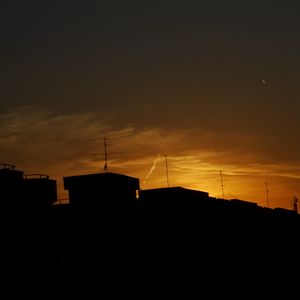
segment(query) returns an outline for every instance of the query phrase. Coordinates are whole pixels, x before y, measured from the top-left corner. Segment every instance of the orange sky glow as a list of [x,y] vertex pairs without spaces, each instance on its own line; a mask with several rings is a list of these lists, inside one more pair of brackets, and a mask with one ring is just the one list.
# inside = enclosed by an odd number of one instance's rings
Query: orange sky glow
[[[223,175],[225,198],[239,198],[266,206],[266,182],[268,183],[270,207],[290,208],[292,198],[300,196],[300,122],[299,56],[300,36],[300,1],[253,1],[134,1],[16,1],[7,1],[1,6],[0,31],[1,89],[0,112],[0,158],[3,163],[10,163],[27,173],[46,173],[58,180],[59,198],[67,197],[61,184],[64,176],[101,172],[104,165],[103,157],[90,155],[103,152],[103,136],[108,138],[108,152],[122,152],[109,157],[109,171],[139,177],[144,189],[166,186],[164,155],[168,154],[170,185],[202,190],[217,198],[222,196],[220,170]],[[149,172],[160,153],[160,158],[149,176]]]
[[300,195],[300,169],[291,162],[270,163],[265,154],[255,150],[245,151],[255,141],[255,137],[245,137],[233,136],[225,139],[216,132],[209,132],[199,128],[176,130],[165,130],[159,127],[138,129],[128,124],[121,128],[115,128],[109,119],[102,119],[101,122],[91,114],[56,115],[46,110],[41,110],[35,107],[24,107],[8,112],[1,120],[1,135],[5,135],[0,142],[2,156],[7,158],[7,162],[15,164],[26,173],[45,173],[58,180],[59,198],[67,198],[67,193],[63,190],[62,177],[66,176],[102,172],[104,164],[104,157],[91,155],[97,153],[104,153],[102,136],[108,137],[108,152],[121,152],[118,154],[109,156],[108,166],[110,171],[140,178],[141,189],[165,187],[167,183],[165,159],[166,153],[168,157],[169,186],[178,186],[205,191],[214,197],[222,197],[220,170],[222,173],[225,199],[236,198],[255,202],[262,206],[267,206],[265,182],[268,183],[270,207],[277,207],[290,208],[292,197]]

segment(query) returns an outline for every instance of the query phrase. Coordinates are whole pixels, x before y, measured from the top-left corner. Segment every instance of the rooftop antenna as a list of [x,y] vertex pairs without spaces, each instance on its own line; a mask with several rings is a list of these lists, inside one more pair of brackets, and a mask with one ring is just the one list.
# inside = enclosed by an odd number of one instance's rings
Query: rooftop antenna
[[107,149],[108,144],[107,143],[107,138],[101,138],[103,139],[104,153],[99,153],[101,154],[95,153],[91,155],[104,155],[104,157],[105,163],[103,168],[104,172],[108,172],[108,156],[112,154],[119,154],[122,152],[108,152]]
[[224,187],[223,180],[222,171],[220,171],[220,179],[221,183],[222,195],[223,199],[225,199],[224,194]]
[[169,179],[168,168],[168,164],[167,155],[165,155],[165,159],[166,171],[167,185],[168,188],[169,186]]
[[107,138],[103,138],[104,148],[104,154],[105,160],[104,171],[107,172],[108,172],[108,157],[107,148],[107,144],[106,142]]
[[269,195],[268,182],[265,183],[266,191],[266,196],[267,206],[269,209]]

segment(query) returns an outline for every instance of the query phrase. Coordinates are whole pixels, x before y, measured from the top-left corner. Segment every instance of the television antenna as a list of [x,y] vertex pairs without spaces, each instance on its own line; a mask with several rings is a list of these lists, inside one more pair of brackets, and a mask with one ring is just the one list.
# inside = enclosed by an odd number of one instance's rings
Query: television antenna
[[225,199],[224,194],[224,187],[223,180],[222,171],[218,171],[220,172],[220,179],[221,183],[222,195],[223,199]]
[[108,161],[109,155],[115,154],[119,154],[123,152],[108,152],[108,150],[107,149],[109,144],[107,142],[107,138],[100,138],[103,139],[104,153],[96,153],[90,154],[96,156],[102,155],[100,156],[104,156],[105,163],[103,168],[104,172],[108,172]]
[[266,191],[266,196],[267,206],[269,209],[269,195],[268,182],[265,183]]
[[167,155],[165,155],[165,159],[166,171],[167,185],[168,188],[169,186],[169,179],[168,164]]

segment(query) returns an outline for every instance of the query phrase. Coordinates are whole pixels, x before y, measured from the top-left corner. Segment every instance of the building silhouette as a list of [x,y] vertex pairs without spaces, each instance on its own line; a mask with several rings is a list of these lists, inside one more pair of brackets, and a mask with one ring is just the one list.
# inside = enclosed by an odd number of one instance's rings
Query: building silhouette
[[16,170],[14,165],[8,164],[0,164],[0,181],[1,199],[1,203],[3,210],[13,209],[14,208],[18,209],[19,205],[22,204],[21,200],[23,197],[23,182],[24,184],[23,176],[23,172]]
[[[100,265],[108,271],[113,266],[124,264],[128,260],[134,256],[135,250],[139,244],[137,234],[139,227],[137,213],[137,192],[140,188],[139,179],[124,175],[107,172],[92,174],[64,177],[64,187],[69,193],[69,198],[68,213],[69,219],[67,222],[72,225],[65,226],[66,219],[60,217],[61,228],[68,228],[68,232],[63,232],[63,236],[60,240],[65,240],[65,236],[69,236],[69,242],[61,248],[65,247],[72,250],[72,257],[68,257],[69,254],[67,250],[67,260],[71,260],[83,267]],[[59,211],[61,207],[57,206],[55,210]]]
[[21,270],[29,268],[33,270],[41,265],[42,260],[47,260],[43,253],[43,244],[48,236],[47,230],[48,226],[47,222],[51,214],[52,204],[57,200],[57,191],[56,180],[49,179],[49,176],[28,176],[24,175],[23,171],[16,170],[14,165],[6,164],[0,164],[0,171],[1,209],[1,227],[0,231],[2,244],[1,251],[1,262],[4,270],[8,270],[12,269]]
[[85,208],[93,208],[103,209],[108,208],[121,209],[125,209],[133,206],[136,199],[137,192],[140,188],[139,179],[124,175],[107,172],[101,173],[64,177],[64,187],[69,193],[69,199],[70,205],[76,207],[84,209]]
[[53,203],[57,201],[57,187],[56,180],[50,179],[48,175],[36,174],[24,175],[23,171],[16,170],[14,165],[8,164],[0,164],[0,179],[1,201],[3,208],[7,213],[16,214],[19,212],[25,213],[32,213],[34,212],[39,213],[43,210],[50,209]]
[[32,211],[37,210],[41,213],[46,213],[52,206],[57,200],[57,185],[56,180],[50,179],[48,175],[40,174],[29,174],[24,176],[24,191],[26,199],[26,203]]
[[297,211],[278,208],[273,209],[259,206],[255,203],[239,199],[224,200],[212,197],[206,192],[177,187],[140,190],[139,178],[109,172],[64,177],[64,187],[69,193],[69,204],[53,205],[57,199],[56,182],[46,175],[36,174],[27,175],[8,164],[2,164],[0,168],[1,208],[1,235],[2,239],[1,262],[8,269],[12,267],[18,270],[32,268],[39,274],[57,272],[79,276],[94,272],[110,278],[126,278],[128,269],[136,273],[135,279],[149,275],[159,277],[165,274],[172,276],[197,272],[206,276],[226,276],[226,270],[230,269],[242,274],[259,268],[267,272],[271,266],[283,267],[292,253],[298,253],[300,249],[300,219]]

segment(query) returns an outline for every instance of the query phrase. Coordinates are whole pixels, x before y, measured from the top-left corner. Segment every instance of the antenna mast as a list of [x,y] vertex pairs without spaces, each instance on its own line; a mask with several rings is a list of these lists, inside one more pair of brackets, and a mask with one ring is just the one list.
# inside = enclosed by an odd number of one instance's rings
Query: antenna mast
[[165,155],[165,159],[166,171],[167,183],[167,187],[169,187],[169,179],[168,168],[168,164],[167,155]]
[[104,151],[104,153],[99,153],[101,154],[97,153],[91,154],[92,155],[104,155],[104,157],[105,163],[103,168],[104,172],[108,172],[108,156],[112,154],[119,154],[123,152],[108,152],[107,147],[108,146],[107,142],[107,138],[100,138],[103,139]]
[[225,199],[224,194],[224,186],[223,182],[222,171],[220,171],[220,179],[221,183],[222,195],[223,199]]
[[107,148],[107,144],[106,142],[107,138],[103,138],[104,148],[104,156],[105,160],[104,171],[107,172],[108,172],[108,157]]
[[267,182],[265,183],[266,189],[266,196],[267,206],[269,209],[269,194],[268,183]]

